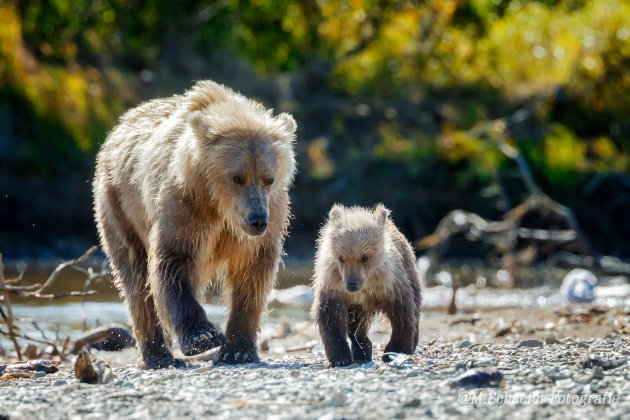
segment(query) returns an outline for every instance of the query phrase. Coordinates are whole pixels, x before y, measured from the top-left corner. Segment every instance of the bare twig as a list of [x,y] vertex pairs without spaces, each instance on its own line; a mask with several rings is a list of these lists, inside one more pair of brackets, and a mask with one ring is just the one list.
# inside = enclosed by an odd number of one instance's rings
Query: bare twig
[[[16,334],[14,330],[14,319],[11,302],[10,296],[8,291],[4,290],[3,289],[2,293],[4,297],[3,301],[4,301],[7,311],[6,315],[0,306],[0,313],[3,319],[7,325],[8,330],[7,334],[13,343],[16,353],[18,360],[22,360],[22,357],[19,345],[16,338]],[[0,286],[5,287],[4,269],[4,265],[3,261],[2,254],[0,254]]]
[[51,274],[45,283],[38,289],[32,292],[30,292],[25,296],[35,296],[40,294],[44,291],[51,287],[53,283],[57,280],[62,271],[69,267],[77,266],[83,263],[99,249],[95,246],[91,246],[83,255],[78,258],[65,262],[59,265]]
[[[43,331],[33,322],[34,327],[42,334],[43,340],[28,336],[17,332],[19,328],[16,324],[12,309],[10,295],[27,298],[52,299],[67,297],[82,297],[96,294],[95,290],[88,290],[92,281],[109,276],[107,270],[103,268],[96,272],[90,267],[86,269],[79,266],[97,251],[97,247],[93,246],[78,258],[60,263],[43,284],[21,285],[16,284],[23,278],[24,270],[20,270],[19,276],[7,282],[4,277],[4,265],[0,254],[0,301],[0,315],[7,326],[7,331],[0,330],[0,335],[8,336],[14,345],[18,359],[22,359],[18,338],[52,346],[55,353],[63,358],[69,343],[67,338],[63,349],[60,353],[55,342],[61,343],[57,332],[55,341],[48,340]],[[69,268],[73,268],[87,275],[82,291],[75,291],[56,293],[46,293],[53,285],[63,271]],[[2,306],[6,307],[6,312]]]
[[[466,233],[468,240],[483,240],[493,245],[498,252],[504,255],[514,255],[518,239],[527,240],[531,242],[563,245],[569,243],[576,247],[585,255],[590,255],[590,248],[586,239],[581,233],[573,213],[568,209],[542,193],[538,193],[531,196],[507,213],[502,221],[489,221],[474,213],[458,210],[452,211],[440,221],[434,233],[423,238],[415,243],[419,249],[430,249],[430,258],[435,260],[445,251],[448,245],[450,238],[460,233]],[[538,211],[553,215],[557,219],[562,221],[569,228],[565,229],[544,229],[521,226],[522,220],[531,211]]]

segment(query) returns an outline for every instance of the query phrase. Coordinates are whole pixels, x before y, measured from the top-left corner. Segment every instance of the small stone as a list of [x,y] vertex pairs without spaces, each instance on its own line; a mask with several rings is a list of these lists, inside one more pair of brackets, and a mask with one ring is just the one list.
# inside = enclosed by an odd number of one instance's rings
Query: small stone
[[210,371],[214,369],[214,367],[209,365],[205,366],[203,366],[193,370],[192,372],[197,373],[202,373]]
[[332,396],[324,405],[328,407],[341,407],[346,405],[347,401],[346,394],[344,391],[340,391],[332,395]]
[[46,373],[42,371],[37,371],[32,373],[31,379],[35,379],[39,378],[47,376],[46,375]]
[[535,339],[530,339],[526,340],[522,340],[517,343],[516,347],[519,348],[525,347],[528,348],[532,348],[543,347],[543,342],[539,340]]
[[567,379],[557,380],[555,383],[557,388],[564,389],[569,389],[575,386],[575,382],[571,379],[569,378]]
[[462,370],[466,370],[467,368],[467,363],[465,362],[458,362],[452,367],[456,370],[454,371]]
[[415,398],[410,401],[402,405],[404,406],[401,407],[406,408],[415,408],[420,407],[421,403],[421,401],[419,398]]
[[553,337],[546,337],[545,340],[545,344],[548,345],[552,345],[561,344],[561,341]]
[[592,377],[595,379],[603,379],[604,377],[604,369],[600,366],[594,366],[592,370]]
[[463,340],[457,344],[457,348],[468,348],[472,346],[472,343],[468,340]]
[[502,373],[496,369],[472,369],[465,372],[453,380],[449,382],[450,388],[455,388],[459,387],[464,388],[469,388],[496,387],[501,386],[503,379]]
[[486,357],[481,359],[480,359],[475,363],[475,367],[483,367],[496,366],[497,364],[497,359],[492,357]]

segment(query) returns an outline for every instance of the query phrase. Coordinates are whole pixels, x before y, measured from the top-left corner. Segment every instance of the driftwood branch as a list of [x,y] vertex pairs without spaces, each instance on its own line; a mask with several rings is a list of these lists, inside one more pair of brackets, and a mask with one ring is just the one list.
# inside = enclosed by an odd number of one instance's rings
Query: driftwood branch
[[57,279],[62,272],[69,267],[77,266],[83,263],[99,249],[95,246],[91,246],[83,255],[78,258],[65,262],[57,266],[57,267],[51,274],[47,280],[43,285],[33,292],[29,292],[31,296],[37,295],[50,288]]
[[[97,247],[93,246],[78,258],[59,264],[43,284],[19,285],[19,281],[23,278],[24,270],[20,270],[18,277],[7,281],[4,276],[4,266],[1,253],[0,257],[0,316],[7,326],[7,331],[0,329],[0,335],[8,336],[13,343],[18,360],[22,360],[22,354],[17,338],[34,342],[51,345],[55,352],[59,354],[62,358],[68,343],[64,343],[64,350],[60,353],[55,343],[46,339],[42,340],[18,333],[19,329],[16,324],[12,309],[11,295],[23,298],[52,299],[67,297],[82,297],[96,294],[95,290],[88,290],[92,281],[105,277],[109,274],[104,268],[96,273],[91,267],[86,269],[80,266],[88,260],[96,251]],[[46,293],[58,279],[62,273],[69,268],[73,268],[86,274],[87,277],[82,291],[74,291],[55,293]]]
[[[459,233],[466,232],[472,240],[479,240],[485,236],[491,238],[490,242],[496,243],[507,241],[506,235],[512,232],[516,238],[563,243],[571,242],[577,240],[585,240],[580,234],[573,214],[566,208],[543,194],[538,194],[529,198],[506,214],[503,221],[488,221],[475,213],[458,210],[451,211],[440,221],[434,233],[416,242],[417,247],[421,249],[433,248],[444,243],[453,236]],[[571,229],[540,229],[521,227],[520,222],[528,211],[544,209],[550,211],[562,218],[569,225]]]
[[[17,341],[14,323],[14,319],[11,302],[10,296],[8,291],[2,290],[3,301],[7,309],[7,313],[5,313],[0,305],[0,314],[4,322],[6,323],[8,330],[7,334],[14,345],[18,359],[21,360],[21,356],[20,347]],[[5,287],[4,266],[2,254],[0,254],[0,287]]]

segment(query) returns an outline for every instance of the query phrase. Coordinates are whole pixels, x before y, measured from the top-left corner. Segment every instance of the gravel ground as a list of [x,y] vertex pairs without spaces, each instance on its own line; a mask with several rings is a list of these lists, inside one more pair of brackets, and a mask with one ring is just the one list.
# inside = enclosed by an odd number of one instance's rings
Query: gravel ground
[[[321,345],[312,326],[307,323],[285,324],[263,332],[263,341],[268,353],[260,353],[264,363],[235,367],[213,366],[211,362],[195,359],[186,370],[140,371],[133,367],[134,350],[116,353],[92,353],[112,365],[115,377],[112,382],[102,385],[81,384],[75,379],[68,361],[57,373],[26,379],[0,381],[0,417],[19,418],[156,418],[206,417],[229,418],[401,418],[436,417],[537,418],[545,416],[556,418],[630,418],[630,341],[629,336],[613,332],[628,319],[626,311],[614,311],[585,320],[574,321],[571,315],[555,314],[551,311],[512,310],[449,318],[443,315],[427,316],[423,324],[424,337],[418,351],[414,356],[401,356],[389,365],[379,361],[359,367],[331,369],[326,367]],[[466,388],[452,385],[454,380],[472,369],[498,370],[504,378],[498,387]],[[371,331],[378,350],[386,342],[388,327],[383,321]],[[606,361],[616,361],[617,367],[606,366]],[[503,325],[511,326],[506,333]]]

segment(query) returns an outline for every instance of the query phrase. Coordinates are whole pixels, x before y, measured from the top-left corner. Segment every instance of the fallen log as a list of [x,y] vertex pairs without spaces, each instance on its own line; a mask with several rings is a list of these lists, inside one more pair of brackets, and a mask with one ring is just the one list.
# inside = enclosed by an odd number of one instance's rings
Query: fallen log
[[85,348],[90,348],[107,351],[116,351],[135,346],[136,342],[131,332],[125,326],[118,324],[112,324],[112,325],[96,328],[88,331],[75,340],[71,353],[76,354]]

